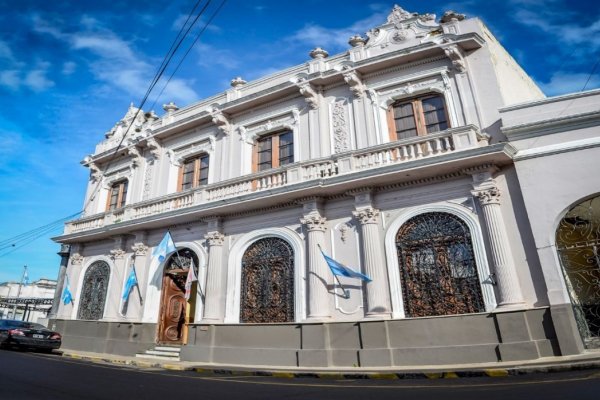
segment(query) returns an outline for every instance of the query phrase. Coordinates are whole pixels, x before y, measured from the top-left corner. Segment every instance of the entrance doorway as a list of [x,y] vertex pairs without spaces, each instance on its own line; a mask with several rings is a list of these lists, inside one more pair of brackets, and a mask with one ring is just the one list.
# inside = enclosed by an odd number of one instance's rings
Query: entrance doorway
[[161,303],[157,339],[158,343],[178,345],[185,343],[187,336],[187,324],[193,323],[195,308],[196,289],[197,281],[192,284],[192,295],[187,302],[185,298],[185,285],[188,273],[190,268],[195,268],[197,277],[198,258],[192,250],[188,249],[181,249],[170,257],[165,265],[162,284]]
[[556,243],[558,252],[578,327],[586,348],[600,348],[600,195],[579,203],[570,209],[560,222],[556,234]]

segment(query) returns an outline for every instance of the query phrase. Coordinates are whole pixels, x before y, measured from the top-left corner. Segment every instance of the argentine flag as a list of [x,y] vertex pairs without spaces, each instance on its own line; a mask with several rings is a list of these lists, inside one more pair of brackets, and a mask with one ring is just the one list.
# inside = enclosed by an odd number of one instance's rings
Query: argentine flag
[[136,275],[135,270],[135,266],[133,266],[126,282],[122,296],[123,301],[126,301],[130,293],[134,286],[138,284]]
[[72,294],[70,290],[70,286],[69,283],[68,278],[67,276],[66,282],[61,298],[63,302],[64,306],[70,303],[73,303],[73,299]]
[[350,278],[355,278],[363,280],[367,282],[371,282],[372,280],[371,278],[359,272],[357,272],[346,266],[340,263],[329,257],[321,250],[321,252],[333,274],[333,275],[349,277]]
[[177,250],[171,237],[170,232],[167,232],[157,247],[153,250],[152,257],[157,259],[162,263],[166,259],[167,255]]

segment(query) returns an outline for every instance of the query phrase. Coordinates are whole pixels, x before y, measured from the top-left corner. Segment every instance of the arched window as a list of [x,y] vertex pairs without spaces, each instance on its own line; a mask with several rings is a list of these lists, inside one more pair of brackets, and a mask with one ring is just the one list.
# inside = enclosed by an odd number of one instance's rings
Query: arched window
[[396,243],[405,312],[407,317],[416,317],[470,313],[486,311],[473,251],[470,231],[464,222],[458,217],[448,213],[438,212],[431,212],[418,215],[408,220],[399,230],[396,236]]
[[294,253],[290,244],[279,238],[271,237],[258,240],[247,249],[242,259],[242,268],[240,314],[240,322],[247,323],[263,323],[294,322]]
[[97,261],[88,268],[83,279],[83,287],[81,292],[78,313],[78,319],[87,320],[98,320],[103,317],[110,275],[110,267],[105,261]]
[[556,235],[557,248],[570,297],[572,302],[577,323],[586,347],[591,348],[600,348],[600,195],[579,203],[570,209],[560,222]]

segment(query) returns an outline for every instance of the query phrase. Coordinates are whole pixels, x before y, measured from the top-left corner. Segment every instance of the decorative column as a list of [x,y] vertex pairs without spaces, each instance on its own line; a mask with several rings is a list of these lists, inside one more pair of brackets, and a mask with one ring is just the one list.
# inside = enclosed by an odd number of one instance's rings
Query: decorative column
[[223,284],[223,278],[224,272],[222,268],[222,254],[225,235],[220,232],[221,224],[219,219],[209,220],[209,229],[215,229],[208,232],[205,236],[208,246],[208,259],[207,274],[205,292],[204,315],[202,320],[208,322],[212,321],[217,322],[222,322],[224,318],[224,310],[225,296]]
[[312,201],[304,205],[305,211],[309,210],[300,221],[305,227],[307,232],[308,250],[308,320],[322,320],[331,318],[330,312],[329,301],[330,296],[328,288],[329,278],[331,274],[319,247],[325,244],[326,219],[319,211],[317,201]]
[[61,257],[61,261],[58,276],[56,289],[54,295],[53,304],[50,313],[48,317],[50,319],[56,318],[61,301],[62,295],[68,263],[70,252],[70,245],[66,244],[61,244],[60,250],[57,254]]
[[389,318],[390,314],[389,297],[387,278],[386,263],[382,251],[379,225],[380,215],[380,211],[372,207],[367,207],[353,212],[353,214],[360,223],[361,229],[362,243],[364,259],[365,274],[371,278],[371,282],[366,283],[367,305],[367,309],[366,316],[370,318]]
[[[508,236],[502,215],[500,203],[501,193],[491,178],[491,171],[483,174],[478,174],[479,178],[487,176],[488,178],[483,184],[475,185],[475,189],[472,193],[478,199],[482,209],[488,236],[496,281],[500,298],[498,303],[500,307],[517,307],[523,304],[524,302],[515,267],[512,259]],[[477,183],[478,178],[474,176],[474,179]]]

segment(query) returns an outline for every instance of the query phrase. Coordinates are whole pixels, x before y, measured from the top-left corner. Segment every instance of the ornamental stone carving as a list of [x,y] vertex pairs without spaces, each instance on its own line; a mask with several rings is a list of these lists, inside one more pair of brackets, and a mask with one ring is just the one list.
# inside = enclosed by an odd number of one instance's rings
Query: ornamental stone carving
[[71,255],[71,265],[81,265],[83,261],[84,257],[80,254],[79,253],[75,253]]
[[306,226],[306,227],[309,232],[314,231],[319,231],[324,232],[326,229],[326,218],[321,216],[317,214],[309,214],[300,220],[301,223]]
[[110,250],[110,257],[114,260],[118,259],[122,259],[125,255],[126,253],[124,250],[120,249],[112,249],[114,250]]
[[172,115],[175,111],[179,110],[179,107],[172,101],[167,104],[163,104],[162,108],[166,111],[168,115]]
[[501,194],[499,189],[495,187],[486,190],[478,191],[474,193],[479,200],[482,206],[493,204],[500,204],[500,198]]
[[138,242],[139,243],[134,243],[131,248],[135,255],[136,256],[144,256],[147,254],[148,248],[144,243]]
[[238,76],[230,81],[231,86],[235,89],[239,89],[240,88],[248,82]]
[[371,207],[359,210],[353,212],[353,215],[359,220],[361,224],[365,225],[366,224],[378,224],[380,215],[380,211]]
[[445,23],[457,21],[461,21],[465,19],[465,14],[461,14],[456,12],[452,10],[449,10],[445,12],[440,20],[440,23]]
[[146,143],[146,145],[148,148],[150,157],[154,159],[150,161],[158,160],[157,159],[159,158],[160,154],[160,146],[156,139],[152,138],[149,138]]
[[349,138],[348,129],[346,118],[346,108],[344,104],[346,100],[341,100],[333,103],[332,114],[332,125],[334,137],[334,149],[335,153],[344,152],[350,150]]
[[353,47],[364,47],[367,41],[368,40],[360,35],[354,35],[350,37],[348,43]]
[[222,246],[224,243],[225,235],[220,232],[216,231],[212,232],[210,232],[205,235],[205,239],[207,240],[209,246]]
[[314,110],[318,108],[319,104],[318,98],[318,94],[312,87],[309,83],[305,81],[301,81],[298,85],[299,90],[302,96],[304,96],[306,102],[310,108]]
[[229,134],[231,130],[231,126],[229,120],[225,114],[221,111],[217,109],[213,109],[212,120],[212,122],[216,125],[218,130],[222,133],[226,135],[228,135]]
[[413,18],[419,15],[416,13],[411,13],[403,9],[399,5],[394,5],[394,6],[390,14],[388,15],[387,20],[388,23],[396,25],[400,24],[401,22]]
[[361,97],[364,93],[365,89],[365,85],[364,85],[360,76],[355,70],[351,70],[346,67],[346,72],[343,72],[344,81],[348,84],[351,91],[355,97]]
[[466,70],[466,65],[462,54],[460,49],[455,45],[451,45],[444,48],[444,51],[447,57],[451,60],[452,64],[456,70],[460,73],[464,73]]
[[141,150],[134,145],[127,148],[128,155],[132,157],[131,163],[131,167],[134,168],[138,167],[140,165],[142,157],[142,156],[140,151]]
[[309,54],[311,58],[316,59],[323,59],[328,57],[329,55],[329,53],[325,50],[320,47],[317,47],[311,51],[310,52]]

